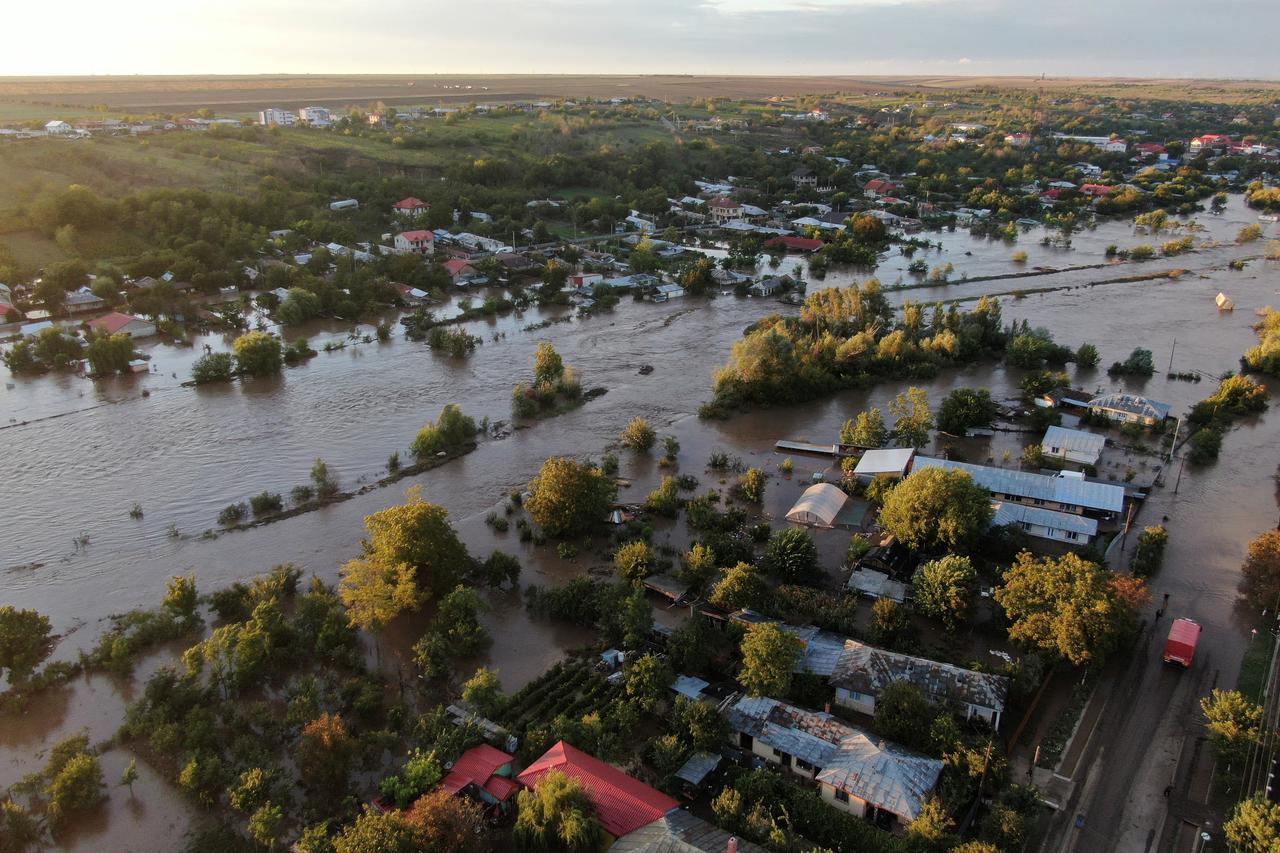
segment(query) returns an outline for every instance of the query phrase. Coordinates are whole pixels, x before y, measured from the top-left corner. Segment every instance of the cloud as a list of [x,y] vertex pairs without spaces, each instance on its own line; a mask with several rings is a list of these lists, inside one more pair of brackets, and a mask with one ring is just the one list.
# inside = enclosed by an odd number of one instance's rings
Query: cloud
[[971,64],[972,60],[968,57],[962,57],[958,60],[958,64],[965,65]]

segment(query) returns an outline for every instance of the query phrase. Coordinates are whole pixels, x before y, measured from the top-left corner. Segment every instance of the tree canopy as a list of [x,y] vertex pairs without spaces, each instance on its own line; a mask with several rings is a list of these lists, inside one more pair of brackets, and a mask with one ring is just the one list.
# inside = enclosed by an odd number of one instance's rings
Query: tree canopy
[[792,669],[802,652],[802,645],[799,639],[774,623],[764,623],[751,627],[743,638],[741,648],[743,661],[738,680],[751,695],[781,697],[785,696],[791,683]]
[[1024,550],[1004,576],[1004,584],[996,590],[995,599],[1005,611],[1011,623],[1009,634],[1011,640],[1056,655],[1076,666],[1100,662],[1116,647],[1120,639],[1132,626],[1133,612],[1120,595],[1110,571],[1073,553],[1058,557],[1038,558]]
[[880,523],[901,541],[913,548],[932,553],[943,551],[966,553],[972,550],[988,527],[993,515],[989,494],[964,471],[935,468],[923,468],[912,473],[887,494],[880,516]]
[[570,536],[587,532],[604,522],[617,493],[617,484],[601,468],[566,457],[551,457],[545,461],[539,473],[530,484],[531,497],[524,503],[534,521],[550,536]]

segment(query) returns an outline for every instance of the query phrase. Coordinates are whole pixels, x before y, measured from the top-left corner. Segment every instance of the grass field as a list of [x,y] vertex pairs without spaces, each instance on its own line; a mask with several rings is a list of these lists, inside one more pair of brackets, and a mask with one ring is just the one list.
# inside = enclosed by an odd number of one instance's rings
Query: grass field
[[1280,91],[1280,82],[1243,80],[1186,80],[1125,78],[757,76],[631,75],[417,75],[413,76],[335,75],[298,76],[131,77],[0,78],[0,119],[37,118],[54,113],[67,116],[86,113],[99,103],[123,113],[188,112],[207,106],[225,115],[246,115],[266,106],[298,107],[315,102],[333,107],[379,101],[392,105],[527,101],[546,98],[647,96],[674,102],[710,97],[746,99],[843,93],[851,96],[873,93],[947,92],[979,87],[1229,103],[1258,103],[1275,100]]

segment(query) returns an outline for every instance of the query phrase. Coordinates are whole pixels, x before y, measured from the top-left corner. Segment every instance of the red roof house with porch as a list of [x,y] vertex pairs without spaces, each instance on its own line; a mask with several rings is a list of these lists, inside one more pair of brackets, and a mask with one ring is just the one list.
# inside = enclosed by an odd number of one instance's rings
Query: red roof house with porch
[[547,773],[557,770],[581,783],[596,812],[603,829],[614,838],[621,837],[660,818],[680,804],[676,800],[629,776],[613,766],[560,741],[518,776],[517,780],[526,787],[535,788]]

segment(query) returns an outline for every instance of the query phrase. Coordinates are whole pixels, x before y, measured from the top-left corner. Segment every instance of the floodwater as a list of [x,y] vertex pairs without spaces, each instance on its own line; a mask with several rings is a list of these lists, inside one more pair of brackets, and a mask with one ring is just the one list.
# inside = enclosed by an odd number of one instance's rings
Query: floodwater
[[[13,379],[14,388],[0,387],[0,457],[7,463],[0,512],[0,602],[42,610],[67,637],[56,656],[70,657],[101,630],[106,615],[157,603],[171,574],[195,573],[204,592],[290,561],[332,582],[341,563],[358,553],[363,516],[402,500],[403,488],[420,484],[427,499],[444,505],[473,554],[506,549],[525,563],[521,584],[561,582],[603,562],[595,553],[568,560],[520,544],[515,531],[495,534],[483,521],[508,493],[525,485],[548,455],[601,455],[631,418],[642,416],[680,440],[679,472],[696,474],[706,488],[717,479],[703,467],[712,450],[724,450],[776,473],[773,443],[780,437],[832,442],[842,421],[869,405],[885,406],[907,383],[893,383],[791,407],[748,413],[723,422],[700,422],[694,412],[710,395],[712,374],[746,326],[767,313],[796,310],[771,301],[726,297],[655,304],[624,300],[613,313],[524,333],[522,327],[550,316],[538,312],[466,324],[485,341],[468,360],[452,360],[402,338],[324,353],[279,377],[198,389],[180,386],[204,343],[225,349],[221,336],[198,340],[194,348],[151,345],[155,374],[96,381],[64,376]],[[1064,267],[1100,263],[1104,246],[1160,242],[1120,222],[1077,234],[1073,251],[1043,248],[1032,234],[1013,246],[956,234],[920,235],[945,243],[928,263],[954,262],[956,284],[890,293],[893,302],[961,299],[1021,288],[1069,288],[1003,300],[1005,320],[1026,319],[1073,347],[1086,340],[1098,345],[1104,366],[1142,345],[1156,353],[1157,377],[1125,386],[1094,370],[1077,376],[1085,389],[1130,387],[1183,411],[1214,387],[1164,379],[1175,338],[1174,369],[1215,375],[1238,366],[1259,307],[1280,304],[1280,265],[1254,260],[1243,273],[1224,270],[1229,259],[1260,254],[1262,246],[1224,246],[1170,260],[1004,281],[965,283],[958,278],[1016,272],[1007,255],[1022,247],[1036,264]],[[1171,593],[1171,606],[1206,625],[1205,644],[1229,684],[1249,630],[1235,606],[1239,566],[1247,541],[1276,520],[1276,447],[1280,417],[1274,410],[1229,432],[1217,465],[1184,471],[1175,496],[1170,475],[1136,523],[1171,517],[1169,556],[1153,588]],[[511,386],[529,377],[536,345],[550,339],[588,387],[604,386],[609,393],[573,411],[481,444],[474,453],[391,487],[264,527],[202,539],[221,507],[265,490],[284,492],[306,480],[313,459],[324,457],[346,488],[382,477],[389,453],[406,453],[416,429],[453,401],[474,418],[509,419]],[[45,700],[18,725],[0,726],[0,786],[32,768],[34,753],[84,726],[106,738],[125,701],[120,686],[94,675]],[[585,631],[528,619],[518,591],[490,594],[489,627],[495,642],[481,662],[498,668],[508,690],[522,686],[569,648],[591,640]],[[83,844],[114,849],[113,833],[160,839],[181,808],[152,791],[141,817],[126,810],[127,794],[113,790],[109,820]],[[954,386],[987,386],[998,399],[1014,396],[1023,373],[988,363],[946,373],[927,386],[934,405]],[[822,463],[798,458],[792,479],[771,478],[765,512],[779,518]],[[624,452],[621,474],[633,482],[619,498],[639,502],[668,470]],[[1208,235],[1225,241],[1255,217],[1235,200],[1223,217],[1200,216]],[[1086,287],[1091,281],[1173,268],[1192,271],[1179,279]],[[315,347],[346,335],[348,327],[320,324],[305,330]],[[819,538],[824,561],[835,564],[848,538],[831,531]],[[386,641],[401,660],[415,637],[410,624]],[[1235,313],[1218,313],[1211,300],[1222,289],[1236,301]],[[814,286],[836,286],[865,276],[843,271]],[[892,262],[878,272],[885,284],[894,282]],[[127,516],[135,501],[144,508],[142,521]]]

